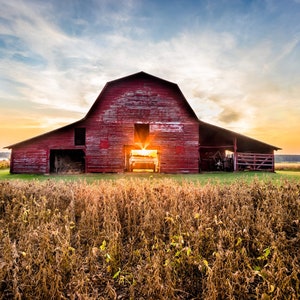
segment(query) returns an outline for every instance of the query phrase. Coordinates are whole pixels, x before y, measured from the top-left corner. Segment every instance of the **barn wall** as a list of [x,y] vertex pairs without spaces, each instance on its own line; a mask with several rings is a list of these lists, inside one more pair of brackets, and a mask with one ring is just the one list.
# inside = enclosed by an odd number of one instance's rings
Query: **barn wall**
[[81,125],[87,127],[86,161],[87,163],[87,172],[123,172],[125,169],[125,159],[124,146],[134,146],[134,123],[147,123],[150,127],[150,132],[148,149],[155,147],[160,149],[161,166],[161,172],[198,172],[198,142],[199,138],[198,121],[188,112],[183,97],[173,85],[167,85],[161,81],[137,78],[139,79],[119,82],[110,86],[101,95],[101,100],[97,102],[89,116]]
[[185,173],[198,173],[198,160],[199,156],[198,151],[198,139],[195,139],[198,128],[197,124],[185,124],[181,124],[181,130],[172,132],[164,131],[164,125],[162,125],[163,129],[159,129],[153,132],[153,134],[155,137],[156,144],[160,147],[160,171],[168,173],[178,173],[176,172]]
[[12,149],[11,169],[10,170],[11,173],[49,173],[50,169],[50,149],[79,149],[83,147],[74,147],[74,128],[67,128],[69,129],[64,129],[48,134],[30,142],[30,141]]
[[48,153],[46,149],[37,148],[29,147],[25,150],[24,148],[18,149],[13,149],[11,154],[11,158],[10,171],[12,174],[17,173],[34,173],[38,174],[43,173],[48,173]]

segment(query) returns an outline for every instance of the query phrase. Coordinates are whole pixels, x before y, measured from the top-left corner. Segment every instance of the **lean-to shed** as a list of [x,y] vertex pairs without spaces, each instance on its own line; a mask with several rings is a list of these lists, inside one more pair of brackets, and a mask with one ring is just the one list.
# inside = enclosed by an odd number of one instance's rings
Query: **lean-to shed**
[[196,173],[209,170],[237,170],[247,168],[257,170],[274,170],[274,151],[280,148],[250,138],[228,130],[205,123],[199,120],[182,93],[177,84],[162,79],[143,72],[139,72],[107,83],[94,103],[84,118],[74,123],[36,137],[8,146],[12,150],[10,172],[16,173],[118,172],[147,171],[170,173]]

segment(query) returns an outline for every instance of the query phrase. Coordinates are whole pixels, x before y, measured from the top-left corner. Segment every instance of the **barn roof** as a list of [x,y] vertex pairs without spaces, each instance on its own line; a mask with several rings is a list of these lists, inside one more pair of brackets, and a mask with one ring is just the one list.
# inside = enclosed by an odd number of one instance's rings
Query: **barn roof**
[[59,128],[34,137],[5,147],[6,148],[10,149],[29,143],[36,141],[51,134],[71,128],[78,125],[89,117],[94,111],[99,102],[101,102],[102,97],[110,87],[118,84],[123,81],[124,82],[140,78],[147,78],[151,80],[163,82],[167,86],[173,89],[180,95],[189,114],[199,122],[200,130],[200,145],[203,144],[214,146],[217,144],[220,145],[231,145],[234,138],[238,138],[238,147],[239,151],[247,151],[251,152],[255,151],[278,150],[282,149],[240,134],[223,128],[200,121],[188,102],[177,84],[141,71],[140,72],[111,81],[107,82],[92,106],[83,119]]
[[103,97],[102,97],[111,86],[114,86],[120,83],[137,79],[148,79],[154,81],[159,81],[163,83],[164,83],[164,85],[169,87],[177,92],[181,97],[186,109],[191,116],[195,119],[198,120],[198,118],[194,111],[185,97],[177,84],[158,77],[142,71],[123,77],[107,82],[94,103],[88,112],[84,119],[88,117],[95,109],[96,105],[97,107],[98,102],[100,102]]
[[252,138],[220,127],[204,122],[199,120],[200,131],[200,146],[202,145],[214,147],[217,145],[222,146],[228,146],[228,148],[232,147],[234,139],[237,139],[237,147],[239,152],[253,152],[251,153],[259,152],[263,153],[272,150],[281,150],[281,148],[274,146]]
[[82,120],[80,120],[75,122],[59,128],[52,130],[42,134],[36,136],[22,141],[5,147],[3,148],[11,149],[19,146],[24,145],[27,143],[30,143],[38,140],[44,137],[46,137],[57,132],[74,127],[75,126],[80,123],[81,123]]

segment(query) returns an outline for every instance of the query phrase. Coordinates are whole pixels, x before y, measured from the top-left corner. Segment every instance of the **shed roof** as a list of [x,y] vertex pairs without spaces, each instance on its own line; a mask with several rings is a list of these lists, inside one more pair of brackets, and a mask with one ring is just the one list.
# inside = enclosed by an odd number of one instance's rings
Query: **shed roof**
[[75,126],[80,123],[81,123],[82,120],[80,120],[75,122],[64,126],[47,132],[33,137],[22,141],[5,147],[4,148],[10,149],[27,144],[28,143],[35,142],[38,140],[48,136],[51,134],[55,134],[57,132],[71,128]]
[[250,152],[254,153],[257,152],[261,153],[266,152],[272,150],[281,150],[281,148],[263,142],[241,134],[228,130],[199,120],[200,131],[200,146],[204,145],[208,147],[211,146],[213,147],[217,145],[222,146],[233,146],[234,140],[235,138],[237,141],[237,150],[240,152]]

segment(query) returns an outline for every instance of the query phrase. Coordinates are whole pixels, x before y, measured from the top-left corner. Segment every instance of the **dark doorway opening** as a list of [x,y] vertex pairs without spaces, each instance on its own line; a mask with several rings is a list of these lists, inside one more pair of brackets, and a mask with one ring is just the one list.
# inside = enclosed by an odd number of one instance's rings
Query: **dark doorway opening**
[[233,153],[230,151],[220,148],[214,147],[208,148],[209,147],[206,148],[201,150],[200,153],[200,162],[199,167],[200,171],[233,171]]
[[86,139],[86,129],[84,128],[75,128],[74,135],[74,144],[77,145],[85,145]]
[[53,173],[71,173],[69,174],[84,173],[85,171],[85,154],[83,150],[79,149],[75,149],[73,150],[50,150],[50,172]]
[[134,124],[134,140],[135,144],[138,144],[141,148],[145,148],[148,146],[149,140],[149,132],[150,132],[149,128],[149,124]]

